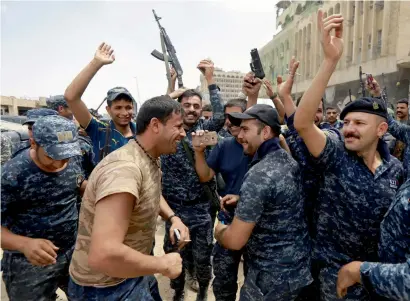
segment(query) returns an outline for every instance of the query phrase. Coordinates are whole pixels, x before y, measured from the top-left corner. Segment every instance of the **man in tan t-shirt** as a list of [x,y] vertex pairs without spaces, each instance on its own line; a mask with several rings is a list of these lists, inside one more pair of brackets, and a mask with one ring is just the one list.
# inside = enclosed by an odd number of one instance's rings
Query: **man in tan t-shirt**
[[[172,279],[178,276],[182,269],[182,261],[178,253],[172,253],[159,257],[150,256],[154,239],[158,214],[172,222],[171,238],[176,250],[189,240],[189,230],[175,215],[161,195],[161,172],[158,159],[160,155],[174,153],[178,142],[186,135],[183,126],[181,106],[168,96],[159,96],[146,101],[140,109],[137,119],[137,136],[127,144],[109,155],[100,162],[91,174],[81,207],[77,240],[70,267],[69,298],[75,300],[161,300],[154,274],[159,273]],[[179,229],[181,235],[180,244],[176,245],[174,229]]]

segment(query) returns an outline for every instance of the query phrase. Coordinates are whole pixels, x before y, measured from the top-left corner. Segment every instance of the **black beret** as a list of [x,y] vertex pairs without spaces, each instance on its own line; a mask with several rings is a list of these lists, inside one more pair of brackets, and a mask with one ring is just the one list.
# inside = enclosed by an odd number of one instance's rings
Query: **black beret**
[[340,119],[343,120],[348,113],[353,112],[360,112],[377,115],[382,117],[388,120],[388,113],[385,101],[379,98],[363,97],[348,104],[343,110],[340,115]]

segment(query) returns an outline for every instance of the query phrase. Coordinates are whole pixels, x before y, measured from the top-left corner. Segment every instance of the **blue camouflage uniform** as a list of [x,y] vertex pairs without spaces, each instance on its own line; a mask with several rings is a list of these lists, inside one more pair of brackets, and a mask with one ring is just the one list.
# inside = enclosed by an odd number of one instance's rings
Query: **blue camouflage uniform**
[[81,133],[78,137],[78,140],[80,147],[82,155],[81,154],[82,158],[81,162],[85,177],[87,180],[95,166],[94,163],[94,158],[93,145],[91,139],[87,136],[82,136]]
[[[34,109],[28,110],[26,114],[27,118],[27,120],[22,124],[25,125],[31,125],[35,123],[35,121],[42,117],[49,116],[58,115],[57,111],[56,111],[52,109],[42,108],[38,108],[40,109]],[[27,141],[23,141],[21,142],[17,145],[13,145],[13,151],[12,158],[16,156],[21,152],[26,150],[30,148],[30,142],[28,139]]]
[[[221,139],[212,150],[207,159],[208,166],[216,173],[220,173],[225,183],[225,188],[218,193],[223,197],[228,194],[238,195],[250,162],[250,157],[244,154],[242,145],[233,137]],[[238,287],[237,280],[238,270],[243,250],[229,250],[224,248],[217,242],[214,247],[213,252],[214,278],[212,286],[216,301],[235,301]],[[220,210],[218,214],[218,219],[225,224],[231,224],[234,214],[234,208],[227,206],[227,212]],[[246,276],[246,266],[244,266],[245,271]]]
[[[336,300],[336,286],[337,272],[342,265],[354,260],[367,261],[378,261],[377,246],[379,238],[380,224],[402,180],[403,172],[401,164],[397,159],[390,155],[386,145],[383,141],[379,140],[378,150],[383,162],[376,170],[375,174],[369,171],[363,160],[354,153],[346,150],[343,142],[334,140],[327,137],[326,145],[321,155],[315,160],[318,168],[322,168],[325,172],[323,185],[319,191],[317,202],[318,212],[317,231],[313,251],[313,258],[319,266],[319,279],[321,283],[321,299],[326,300]],[[347,300],[368,300],[368,294],[358,285],[348,291]]]
[[[162,184],[162,192],[164,197],[177,216],[179,216],[185,225],[189,228],[191,240],[191,246],[198,284],[203,287],[208,285],[211,278],[211,265],[210,260],[212,249],[212,233],[213,227],[210,214],[210,201],[205,194],[203,187],[194,168],[188,159],[183,144],[179,142],[176,154],[161,156],[161,168],[163,173]],[[193,127],[187,131],[187,137],[185,140],[188,144],[190,149],[192,149],[192,133],[198,130],[206,130],[218,132],[222,127],[224,123],[224,109],[216,85],[209,86],[211,104],[213,109],[213,117],[208,120],[199,119]],[[183,291],[185,280],[185,268],[187,268],[186,255],[189,248],[181,251],[184,267],[180,276],[176,279],[171,281],[171,287],[177,291]],[[164,240],[164,251],[167,253],[174,251],[176,247],[171,245],[169,237],[169,232],[170,224],[166,222],[166,228]],[[211,181],[209,185],[212,190],[216,188],[215,181]]]
[[[305,210],[305,216],[307,223],[310,236],[314,238],[316,233],[317,213],[316,202],[318,191],[323,182],[323,172],[315,167],[309,159],[311,156],[303,140],[294,127],[294,113],[287,120],[286,140],[293,157],[299,164],[301,168],[302,174],[303,192],[305,196],[305,202],[304,206]],[[310,286],[303,289],[297,300],[299,301],[306,300],[310,301],[319,300],[318,270],[313,261],[312,263],[311,271],[313,277],[315,280]],[[318,127],[331,139],[338,141],[342,140],[341,134],[339,130],[333,127],[328,123],[321,123]]]
[[342,120],[337,119],[337,120],[334,124],[328,123],[330,122],[325,122],[321,123],[321,127],[324,128],[332,128],[336,129],[340,131],[343,127],[344,123]]
[[[392,300],[410,300],[410,177],[407,173],[407,180],[399,189],[394,200],[391,204],[381,224],[379,250],[380,263],[365,262],[361,266],[361,277],[363,286],[369,291]],[[402,141],[407,145],[410,145],[410,126],[398,122],[389,118],[389,131],[396,137]],[[407,156],[410,156],[407,148]]]
[[222,138],[226,138],[233,137],[227,129],[223,128],[218,132],[218,136]]
[[[136,129],[136,124],[130,121],[130,127],[133,135],[129,137],[124,137],[121,132],[116,129],[112,119],[108,124],[99,120],[94,117],[93,116],[90,122],[85,129],[92,142],[93,147],[94,159],[94,165],[96,165],[103,159],[102,155],[106,141],[107,128],[110,132],[110,136],[108,142],[109,145],[107,154],[108,154],[117,149],[128,143],[129,140],[135,137]],[[107,92],[107,101],[113,101],[121,96],[125,96],[131,99],[135,106],[135,101],[130,92],[126,88],[120,87],[115,88],[111,89]]]
[[56,96],[51,96],[51,97],[46,99],[46,101],[47,107],[58,112],[59,107],[62,106],[66,108],[68,108],[69,107],[64,97],[64,95],[54,95]]
[[55,300],[58,286],[66,292],[69,278],[68,269],[76,238],[78,215],[76,204],[80,184],[84,178],[78,157],[80,150],[77,140],[77,131],[75,126],[71,121],[59,116],[48,116],[39,119],[33,126],[33,137],[37,144],[41,146],[49,156],[57,160],[71,158],[65,169],[54,173],[41,170],[30,157],[30,150],[26,150],[6,163],[2,169],[1,202],[1,225],[15,234],[27,237],[45,239],[49,240],[58,247],[56,263],[45,267],[33,266],[22,253],[16,251],[4,250],[2,262],[3,278],[10,300]]
[[388,122],[388,126],[389,124],[388,130],[391,135],[398,140],[402,142],[406,145],[403,152],[403,165],[405,173],[405,176],[408,180],[410,177],[410,126],[404,123],[401,123],[397,121],[390,117],[389,116]]
[[12,154],[12,140],[7,136],[3,134],[0,135],[1,143],[0,149],[1,153],[1,165],[2,165],[8,161],[11,158]]
[[242,221],[256,224],[246,246],[246,251],[248,255],[248,271],[240,296],[242,301],[255,300],[275,300],[282,301],[295,299],[301,289],[312,282],[309,259],[310,241],[304,216],[304,200],[300,168],[294,159],[284,150],[280,148],[278,137],[264,142],[258,149],[251,164],[252,165],[245,177],[240,192],[240,199],[234,216]]

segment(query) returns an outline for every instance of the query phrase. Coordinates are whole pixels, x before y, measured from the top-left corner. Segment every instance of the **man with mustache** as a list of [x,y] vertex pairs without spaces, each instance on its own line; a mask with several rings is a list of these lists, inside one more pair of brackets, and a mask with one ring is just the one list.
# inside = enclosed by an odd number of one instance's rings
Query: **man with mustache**
[[[410,171],[407,169],[407,180],[399,189],[394,200],[390,206],[381,224],[380,233],[379,254],[380,262],[370,262],[354,261],[342,267],[338,273],[337,292],[340,297],[344,297],[348,288],[357,283],[361,283],[367,290],[390,300],[410,300],[410,208],[409,204],[410,196]],[[389,118],[389,131],[393,136],[410,146],[410,126],[396,121],[392,118]],[[410,159],[410,148],[407,147],[405,156]]]
[[409,103],[407,99],[402,99],[397,102],[396,110],[397,120],[403,123],[410,125],[409,112]]
[[[207,290],[212,275],[210,259],[212,250],[212,233],[213,227],[210,214],[210,200],[202,185],[207,185],[214,191],[216,187],[214,179],[207,183],[201,184],[193,166],[187,156],[186,150],[193,156],[192,143],[192,133],[198,130],[219,131],[224,123],[223,105],[213,76],[214,66],[211,60],[202,60],[198,66],[205,76],[209,86],[210,100],[212,106],[213,116],[208,120],[200,119],[202,107],[202,96],[194,90],[186,90],[178,99],[184,111],[183,124],[187,137],[177,145],[177,154],[161,156],[161,166],[163,173],[162,181],[163,187],[163,195],[174,212],[189,228],[192,241],[191,248],[199,289],[197,301],[207,300]],[[185,273],[184,269],[182,273],[177,279],[171,281],[171,286],[175,291],[174,300],[183,300],[184,296]],[[168,253],[173,251],[174,247],[169,242],[169,236],[166,230],[164,241],[164,251]],[[184,261],[184,266],[187,266],[185,249],[180,253]],[[170,224],[166,222],[166,229],[170,228]]]
[[[237,200],[236,196],[239,195],[239,191],[242,184],[243,178],[248,170],[249,157],[243,153],[243,148],[238,137],[240,131],[240,127],[234,125],[229,121],[228,114],[236,112],[242,113],[246,108],[246,100],[242,99],[230,99],[225,106],[225,113],[226,119],[225,124],[232,136],[221,140],[212,150],[208,157],[205,156],[205,146],[200,146],[194,147],[195,155],[195,168],[201,182],[207,183],[219,172],[224,180],[225,185],[224,189],[218,192],[222,198],[221,202],[223,210],[219,210],[218,219],[229,225],[232,221]],[[239,265],[243,251],[235,251],[224,249],[220,244],[216,243],[213,252],[213,264],[215,277],[212,286],[216,301],[228,301],[236,299],[237,287],[237,277]],[[204,131],[198,131],[194,134],[199,136],[203,135]],[[259,91],[260,83],[257,89]]]
[[343,127],[343,121],[342,121],[338,119],[339,115],[337,109],[333,107],[327,107],[326,110],[326,123],[331,127],[335,128],[339,130]]
[[69,107],[80,124],[85,129],[93,144],[94,158],[95,165],[102,160],[104,156],[128,143],[135,135],[136,129],[135,125],[132,121],[135,101],[130,92],[125,87],[116,87],[109,90],[106,97],[107,105],[106,109],[111,118],[109,124],[104,123],[93,117],[84,103],[81,98],[92,79],[103,66],[113,63],[116,57],[113,54],[114,50],[109,45],[102,43],[98,48],[91,62],[82,70],[68,87],[65,92],[64,97],[67,101]]
[[[369,261],[378,261],[377,248],[380,224],[402,181],[403,173],[401,163],[389,154],[387,147],[381,138],[386,133],[388,126],[387,121],[388,115],[386,106],[380,99],[367,97],[355,101],[346,106],[339,117],[344,121],[343,131],[344,142],[331,139],[315,125],[313,116],[334,70],[343,52],[343,17],[339,14],[323,18],[323,11],[318,11],[318,24],[324,57],[318,72],[309,87],[305,92],[295,113],[294,126],[304,141],[311,155],[312,162],[323,172],[323,181],[319,190],[317,200],[317,225],[312,254],[313,259],[319,270],[320,296],[323,301],[337,300],[336,293],[337,272],[342,265],[358,258]],[[369,294],[358,285],[348,290],[346,296],[347,300],[371,300]]]

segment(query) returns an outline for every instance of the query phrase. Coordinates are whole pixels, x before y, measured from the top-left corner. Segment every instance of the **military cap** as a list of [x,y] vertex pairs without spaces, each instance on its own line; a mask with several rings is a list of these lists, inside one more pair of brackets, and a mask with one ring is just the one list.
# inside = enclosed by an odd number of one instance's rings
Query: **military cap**
[[116,87],[111,89],[107,92],[107,96],[106,99],[109,105],[112,101],[117,100],[119,96],[123,95],[135,102],[135,101],[131,94],[126,88],[122,87]]
[[23,125],[28,124],[32,124],[38,120],[39,118],[47,116],[58,115],[58,114],[55,110],[44,108],[40,108],[38,109],[34,109],[28,110],[26,116],[27,116],[27,120],[23,123]]
[[63,95],[58,95],[54,96],[50,96],[52,97],[46,99],[47,106],[51,109],[52,109],[57,111],[59,106],[68,107],[68,105]]
[[73,122],[61,116],[56,115],[54,116],[48,116],[40,118],[33,124],[33,138],[36,143],[43,147],[48,156],[55,160],[62,160],[82,154],[78,140],[77,128]]
[[233,125],[240,126],[241,121],[251,119],[257,119],[266,124],[276,131],[280,132],[281,128],[281,125],[279,121],[279,117],[277,111],[272,106],[264,104],[256,104],[242,113],[232,113],[228,114],[228,118]]
[[363,97],[348,104],[343,110],[340,115],[340,119],[343,120],[346,115],[351,112],[360,112],[377,115],[382,117],[388,119],[388,113],[385,101],[379,98]]

